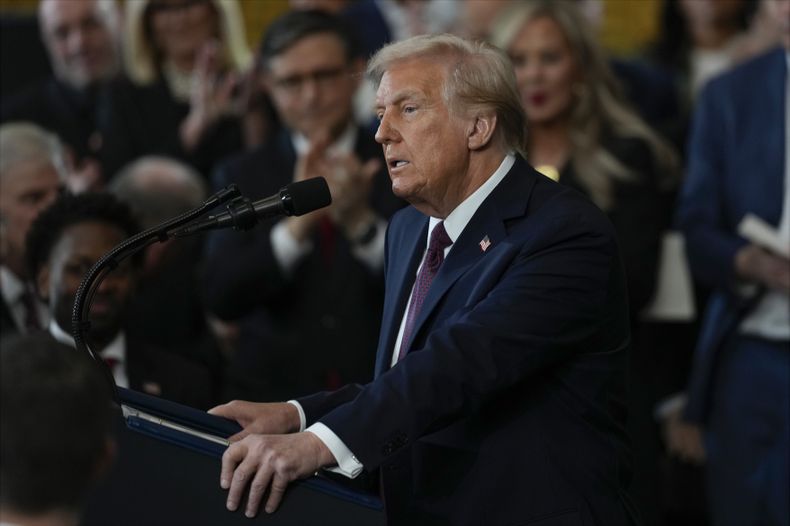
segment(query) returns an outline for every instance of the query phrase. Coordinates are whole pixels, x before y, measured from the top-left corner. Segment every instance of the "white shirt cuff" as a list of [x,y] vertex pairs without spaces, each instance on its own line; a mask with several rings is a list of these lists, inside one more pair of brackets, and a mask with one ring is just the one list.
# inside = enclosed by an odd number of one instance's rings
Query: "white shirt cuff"
[[290,400],[286,402],[296,407],[298,411],[300,422],[299,432],[305,431],[306,425],[306,417],[303,409],[300,403],[294,400]]
[[682,411],[685,407],[687,401],[687,397],[685,393],[681,392],[664,399],[657,406],[654,412],[654,418],[660,421],[665,419],[675,412]]
[[376,236],[369,242],[364,245],[352,245],[352,254],[361,261],[373,271],[380,271],[383,267],[386,231],[387,227],[387,223],[381,219],[376,219]]
[[297,261],[312,249],[312,243],[308,240],[301,242],[297,241],[291,234],[287,227],[287,222],[284,220],[276,224],[272,229],[270,235],[270,241],[272,245],[274,256],[282,270],[287,274],[291,272]]
[[337,467],[325,468],[335,473],[338,473],[352,479],[357,477],[363,469],[363,466],[336,434],[324,424],[317,422],[309,427],[306,431],[311,432],[321,440],[331,452],[337,462]]

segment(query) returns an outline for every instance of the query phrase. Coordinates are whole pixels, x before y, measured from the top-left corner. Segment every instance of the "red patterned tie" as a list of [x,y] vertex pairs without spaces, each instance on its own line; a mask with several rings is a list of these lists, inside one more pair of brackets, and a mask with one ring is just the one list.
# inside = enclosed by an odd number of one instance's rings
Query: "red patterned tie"
[[113,374],[114,376],[116,366],[121,362],[116,358],[110,357],[104,357],[103,360]]
[[429,246],[422,266],[415,281],[412,297],[408,310],[405,325],[398,356],[398,361],[402,360],[407,352],[415,323],[431,284],[439,268],[444,260],[444,250],[453,243],[443,226],[443,222],[439,222],[432,231]]

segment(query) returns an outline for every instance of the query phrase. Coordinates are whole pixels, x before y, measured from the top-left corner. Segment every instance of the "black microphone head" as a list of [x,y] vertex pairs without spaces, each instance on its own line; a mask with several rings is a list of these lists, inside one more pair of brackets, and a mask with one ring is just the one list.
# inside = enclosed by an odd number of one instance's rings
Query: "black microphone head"
[[288,215],[299,216],[327,206],[331,203],[331,195],[326,180],[322,177],[317,177],[289,184],[281,191],[281,195],[284,206]]

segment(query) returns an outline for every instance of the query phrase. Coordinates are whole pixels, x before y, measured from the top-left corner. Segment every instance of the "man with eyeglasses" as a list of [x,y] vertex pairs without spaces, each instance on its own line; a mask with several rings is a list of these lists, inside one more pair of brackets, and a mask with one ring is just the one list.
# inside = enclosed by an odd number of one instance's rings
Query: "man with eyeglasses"
[[301,217],[293,217],[246,232],[218,232],[209,238],[205,286],[209,309],[223,320],[239,321],[239,343],[228,370],[226,397],[262,400],[284,400],[319,389],[335,388],[347,382],[363,382],[371,380],[383,298],[383,251],[386,220],[403,203],[392,195],[380,149],[371,133],[353,122],[352,100],[364,67],[349,29],[335,16],[317,11],[289,12],[272,23],[260,47],[261,84],[268,94],[284,127],[262,146],[223,163],[212,180],[217,188],[236,182],[245,196],[255,199],[271,195],[290,182],[321,176],[327,179],[334,200],[330,207]]

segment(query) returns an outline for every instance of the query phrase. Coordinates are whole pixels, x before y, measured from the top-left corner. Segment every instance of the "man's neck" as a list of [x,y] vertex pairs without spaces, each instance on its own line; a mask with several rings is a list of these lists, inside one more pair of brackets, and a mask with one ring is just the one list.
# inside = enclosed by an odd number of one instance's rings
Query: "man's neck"
[[73,511],[56,510],[34,515],[27,515],[22,513],[18,513],[5,509],[0,509],[0,524],[12,526],[76,526],[79,522],[79,514]]
[[697,49],[716,50],[723,48],[727,43],[731,39],[738,33],[738,28],[730,24],[719,22],[720,23],[712,22],[714,23],[691,25],[690,30],[693,37],[693,47]]
[[474,152],[470,155],[463,183],[450,195],[445,196],[444,201],[440,203],[412,202],[412,206],[424,214],[433,217],[444,219],[463,202],[484,184],[494,173],[501,164],[507,154],[498,147],[489,147],[484,150]]

